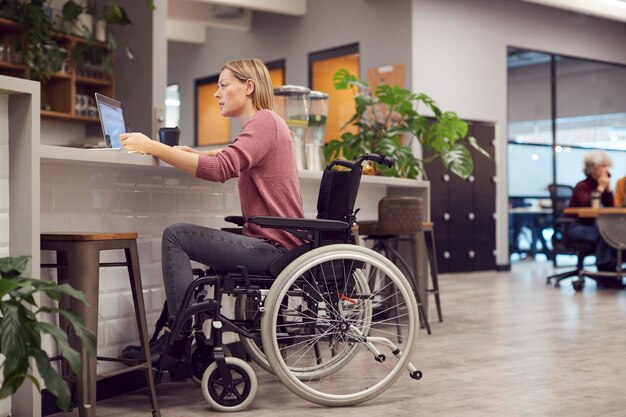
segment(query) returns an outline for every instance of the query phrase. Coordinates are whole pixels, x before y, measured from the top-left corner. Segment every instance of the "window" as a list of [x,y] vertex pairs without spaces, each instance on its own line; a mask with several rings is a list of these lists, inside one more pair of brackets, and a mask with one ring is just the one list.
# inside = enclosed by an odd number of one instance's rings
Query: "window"
[[174,127],[179,126],[180,114],[180,101],[179,84],[171,84],[166,87],[165,112],[165,127]]
[[353,128],[348,128],[342,131],[341,127],[352,117],[355,112],[354,96],[352,90],[336,91],[333,84],[333,75],[340,69],[346,69],[358,78],[360,77],[359,66],[358,43],[312,53],[309,54],[309,85],[311,89],[326,92],[329,96],[329,105],[325,142],[340,138],[341,134]]
[[[537,214],[549,197],[547,186],[553,183],[573,186],[583,179],[582,162],[585,154],[594,149],[603,149],[613,161],[613,184],[621,177],[626,175],[626,99],[626,66],[509,47],[508,60],[508,125],[509,197],[512,209],[510,218],[511,252],[520,252],[518,247],[518,232],[515,228],[516,217],[529,216],[531,212]],[[546,217],[535,235],[546,231],[548,243],[551,230],[550,217]],[[528,250],[531,255],[537,249],[532,238]],[[542,241],[542,251],[547,252]]]
[[219,74],[195,80],[195,107],[196,111],[195,118],[195,146],[210,146],[229,143],[230,139],[230,119],[221,115],[218,103],[214,96],[218,86]]
[[266,63],[265,64],[268,69],[269,73],[272,83],[273,88],[279,87],[285,84],[285,59],[274,61]]

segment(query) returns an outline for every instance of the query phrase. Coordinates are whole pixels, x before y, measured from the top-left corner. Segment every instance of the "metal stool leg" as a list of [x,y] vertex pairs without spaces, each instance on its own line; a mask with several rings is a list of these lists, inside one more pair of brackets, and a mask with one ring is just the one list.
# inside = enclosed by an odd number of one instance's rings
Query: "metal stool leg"
[[400,261],[407,273],[409,277],[409,282],[413,288],[414,295],[415,295],[418,306],[420,323],[426,329],[428,334],[431,335],[431,329],[426,316],[423,304],[422,304],[420,295],[419,294],[419,285],[415,273],[409,267],[405,259],[394,249],[389,245],[388,248],[396,259]]
[[426,291],[434,294],[435,298],[436,307],[438,316],[438,321],[443,323],[442,310],[440,301],[440,297],[438,281],[438,270],[436,258],[436,249],[435,245],[434,234],[432,230],[424,230],[430,269],[431,271],[431,277],[433,288]]
[[136,241],[129,242],[129,247],[125,249],[125,254],[127,262],[134,307],[140,341],[141,348],[146,359],[145,368],[146,366],[146,376],[151,404],[153,417],[160,417],[160,411],[158,406],[156,392],[154,382],[154,378],[149,347],[148,330],[146,319],[142,289],[138,255]]

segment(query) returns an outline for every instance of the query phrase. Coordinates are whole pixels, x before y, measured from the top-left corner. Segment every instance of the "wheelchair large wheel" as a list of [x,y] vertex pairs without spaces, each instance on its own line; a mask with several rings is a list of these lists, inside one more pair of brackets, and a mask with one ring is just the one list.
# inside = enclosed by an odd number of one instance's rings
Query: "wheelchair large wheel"
[[[351,350],[344,350],[342,355],[330,353],[328,356],[333,359],[336,366],[332,368],[328,360],[321,364],[307,364],[303,367],[295,366],[290,369],[298,378],[313,379],[324,377],[326,374],[334,372],[336,368],[342,366],[342,358],[347,356]],[[240,341],[247,354],[261,367],[269,373],[274,374],[274,371],[270,365],[264,353],[262,344],[252,339],[240,336]],[[235,305],[235,318],[238,320],[252,320],[259,310],[259,301],[248,298],[245,294],[241,294],[236,298]],[[282,320],[280,325],[285,334],[295,337],[299,335],[300,329],[293,327],[289,321],[284,318],[291,315],[286,313],[281,315]],[[367,280],[363,277],[358,279],[359,286],[360,290],[365,291],[367,287]],[[321,355],[320,349],[333,349],[332,345],[317,344],[314,348],[318,351],[318,355]],[[284,349],[289,346],[289,338],[285,338],[281,347]],[[368,310],[358,313],[364,315],[371,315],[371,311]],[[366,318],[361,322],[367,325],[370,319]],[[364,326],[360,329],[367,334],[367,326]],[[256,329],[248,329],[253,332]]]
[[[383,256],[369,249],[353,245],[340,244],[321,247],[298,258],[278,276],[265,301],[265,311],[262,321],[262,338],[265,355],[277,376],[292,392],[309,401],[326,406],[346,406],[364,402],[382,393],[394,383],[407,367],[415,348],[418,325],[418,310],[410,285],[399,269]],[[402,328],[406,341],[400,348],[391,341],[396,337],[398,325]],[[373,277],[384,277],[384,285],[369,286]],[[372,308],[382,302],[385,306],[384,310]]]
[[256,376],[252,368],[244,361],[238,358],[228,357],[225,360],[233,382],[232,387],[227,387],[222,378],[218,370],[216,361],[214,362],[206,369],[202,378],[201,386],[203,395],[206,401],[210,404],[212,408],[218,411],[227,411],[234,412],[244,410],[253,400],[257,391],[257,381]]

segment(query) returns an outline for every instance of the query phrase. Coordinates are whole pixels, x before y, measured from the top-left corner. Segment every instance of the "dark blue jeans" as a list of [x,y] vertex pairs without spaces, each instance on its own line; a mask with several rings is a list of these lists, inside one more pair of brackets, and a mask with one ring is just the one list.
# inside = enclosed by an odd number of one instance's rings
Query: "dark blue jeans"
[[181,305],[186,289],[193,280],[191,261],[199,262],[222,272],[237,271],[237,266],[244,266],[251,274],[259,274],[268,273],[270,264],[284,253],[285,249],[274,246],[259,239],[195,225],[182,223],[169,226],[165,229],[162,239],[162,263],[163,277],[170,319],[174,318]]
[[612,262],[615,262],[616,258],[616,250],[610,247],[602,238],[596,225],[587,225],[578,223],[574,223],[569,226],[568,234],[571,239],[587,241],[592,242],[596,244],[596,265],[605,265]]

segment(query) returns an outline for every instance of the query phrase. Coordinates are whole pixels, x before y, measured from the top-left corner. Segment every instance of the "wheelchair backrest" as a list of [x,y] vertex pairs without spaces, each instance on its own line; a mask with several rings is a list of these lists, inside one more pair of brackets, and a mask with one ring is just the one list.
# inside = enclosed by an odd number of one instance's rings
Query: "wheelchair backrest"
[[[324,169],[319,191],[317,206],[317,219],[337,220],[346,222],[352,227],[356,221],[354,210],[355,203],[358,192],[362,170],[361,161],[354,163],[346,161],[337,160],[332,162]],[[336,170],[337,165],[350,170]]]

